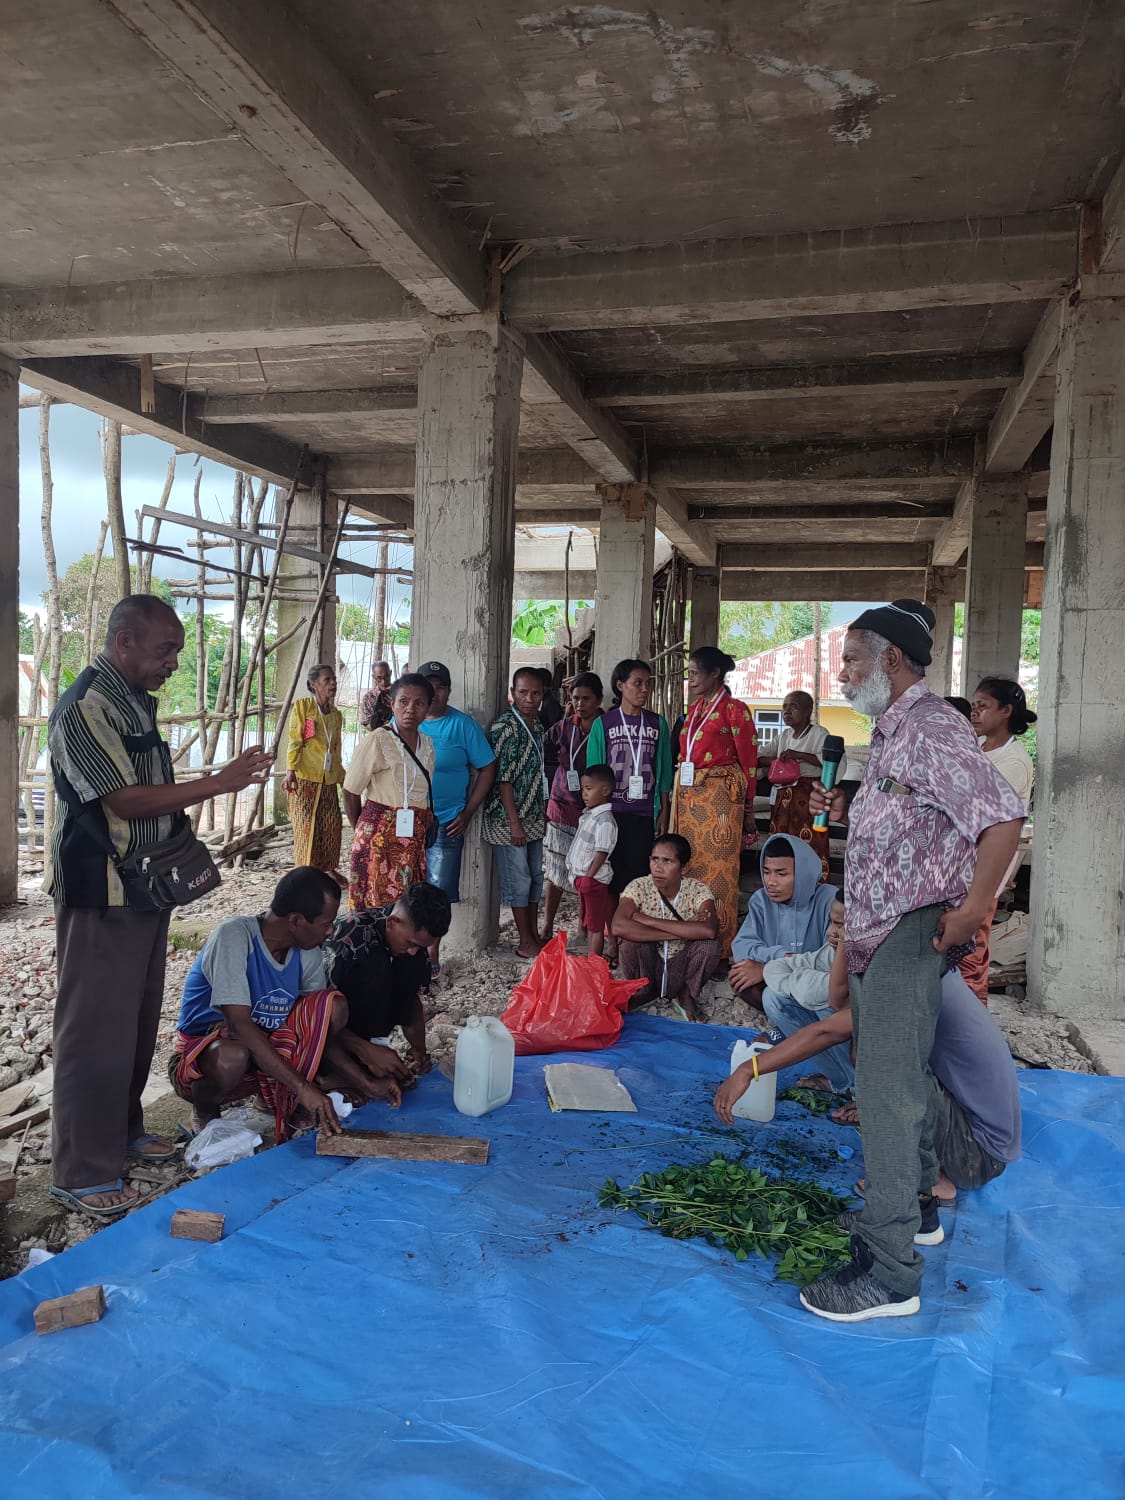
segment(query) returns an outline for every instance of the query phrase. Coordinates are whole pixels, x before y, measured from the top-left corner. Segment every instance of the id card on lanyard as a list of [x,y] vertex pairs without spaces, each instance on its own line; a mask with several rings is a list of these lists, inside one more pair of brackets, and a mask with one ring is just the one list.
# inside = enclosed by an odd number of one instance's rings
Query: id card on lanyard
[[407,781],[407,751],[400,740],[400,751],[403,775],[403,806],[396,811],[396,836],[402,838],[412,838],[415,830],[415,811],[409,800],[416,784],[417,774],[412,765],[409,787]]
[[569,792],[578,792],[580,788],[580,774],[576,768],[576,760],[589,738],[589,731],[585,734],[576,749],[574,744],[576,729],[572,725],[570,736],[570,767],[566,774],[566,785]]
[[628,777],[627,788],[627,800],[638,801],[644,798],[644,778],[641,772],[641,764],[644,747],[644,715],[642,710],[635,744],[623,710],[619,709],[622,727],[633,764],[633,773]]
[[693,749],[698,742],[704,728],[715,712],[726,691],[725,688],[713,698],[709,707],[704,708],[702,714],[696,713],[689,722],[686,732],[686,756],[679,769],[679,784],[683,787],[693,787],[695,777],[695,766],[692,760]]

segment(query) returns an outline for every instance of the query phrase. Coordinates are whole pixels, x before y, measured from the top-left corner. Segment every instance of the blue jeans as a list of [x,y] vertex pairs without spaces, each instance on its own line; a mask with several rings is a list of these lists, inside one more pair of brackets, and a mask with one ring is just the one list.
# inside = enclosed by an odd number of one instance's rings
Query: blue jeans
[[447,832],[447,824],[440,824],[436,840],[427,852],[427,881],[444,892],[452,904],[459,902],[459,885],[464,844],[464,836],[451,837]]
[[[787,1037],[806,1026],[833,1014],[832,1008],[827,1004],[815,1010],[806,1008],[790,997],[779,993],[767,987],[763,992],[762,1007],[770,1021]],[[836,1092],[843,1093],[854,1089],[855,1071],[850,1056],[850,1045],[840,1042],[808,1060],[804,1066],[809,1073],[821,1072],[825,1075]]]
[[541,840],[529,841],[522,847],[494,845],[495,864],[499,880],[501,904],[513,908],[522,908],[540,901],[543,890],[543,845]]

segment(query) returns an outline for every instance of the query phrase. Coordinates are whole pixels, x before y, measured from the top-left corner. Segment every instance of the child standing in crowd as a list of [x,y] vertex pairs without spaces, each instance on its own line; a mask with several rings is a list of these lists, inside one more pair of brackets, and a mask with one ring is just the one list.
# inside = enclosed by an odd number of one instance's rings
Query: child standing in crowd
[[618,840],[617,826],[612,813],[615,778],[611,769],[604,764],[591,767],[581,774],[581,795],[584,808],[567,856],[567,868],[579,897],[581,923],[587,935],[589,954],[603,954],[605,934],[611,920],[616,903],[610,889],[613,871],[610,859]]
[[752,896],[747,914],[732,944],[731,986],[748,1004],[762,1005],[764,966],[769,960],[814,951],[826,942],[831,908],[837,892],[821,883],[821,860],[805,842],[790,835],[775,835],[766,843],[761,857],[762,888]]

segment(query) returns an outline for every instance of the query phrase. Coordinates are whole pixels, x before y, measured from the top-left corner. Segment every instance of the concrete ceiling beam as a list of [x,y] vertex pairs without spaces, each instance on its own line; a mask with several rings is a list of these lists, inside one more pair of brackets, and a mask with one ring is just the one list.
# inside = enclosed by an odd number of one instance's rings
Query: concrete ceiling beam
[[[513,599],[561,600],[565,599],[566,575],[560,571],[532,571],[520,568],[518,561],[513,580]],[[597,581],[596,572],[588,570],[572,571],[569,576],[570,598],[572,603],[579,600],[593,601],[596,593]]]
[[296,347],[363,342],[391,343],[423,337],[422,310],[386,272],[374,267],[349,267],[326,270],[146,280],[0,292],[0,350],[19,358],[45,358],[104,354],[139,355],[154,352],[189,355],[207,350]]
[[158,381],[154,383],[155,411],[142,410],[140,369],[136,366],[106,357],[23,362],[21,377],[24,383],[65,401],[70,401],[150,435],[248,473],[287,486],[299,472],[302,483],[311,484],[315,476],[315,460],[298,445],[251,427],[215,431],[203,427],[188,411],[185,415],[181,390]]
[[744,451],[728,448],[681,448],[664,454],[653,452],[649,464],[649,482],[654,486],[741,488],[756,484],[809,483],[834,484],[865,481],[907,483],[951,480],[973,473],[974,444],[969,440],[944,443],[906,443],[840,449],[816,447]]
[[698,568],[709,569],[716,567],[717,545],[713,530],[706,522],[693,521],[689,518],[687,506],[675,491],[665,486],[653,487],[652,491],[657,503],[656,526],[670,543]]
[[601,512],[599,508],[533,508],[521,509],[519,505],[519,496],[517,488],[517,504],[515,519],[517,527],[547,526],[554,527],[566,527],[599,529]]
[[232,425],[267,421],[272,424],[301,423],[327,416],[369,415],[385,412],[415,411],[417,406],[417,394],[415,389],[394,390],[362,388],[345,390],[299,391],[277,391],[231,395],[196,395],[189,398],[189,408],[199,421],[214,425]]
[[978,305],[1049,298],[1073,278],[1077,267],[1078,217],[1074,209],[1011,218],[966,220],[605,252],[536,253],[527,257],[504,278],[504,308],[519,327],[535,332],[681,325],[855,313],[893,312],[951,305]]
[[414,532],[414,506],[412,496],[389,494],[349,496],[352,512],[365,515],[377,521],[388,522],[405,531]]
[[837,505],[689,505],[689,519],[709,522],[721,530],[724,523],[797,523],[823,526],[826,536],[835,535],[838,527],[884,521],[909,521],[944,520],[952,515],[953,501],[884,501],[865,503],[842,499]]
[[974,493],[974,484],[970,481],[961,486],[956,498],[952,514],[940,530],[932,545],[932,562],[934,567],[951,567],[959,564],[967,549],[971,524]]
[[525,360],[521,394],[521,404],[534,410],[540,422],[557,440],[570,446],[606,482],[625,483],[636,482],[640,477],[639,448],[612,415],[595,407],[585,398],[579,378],[552,340],[530,336],[525,340]]
[[1043,437],[1053,424],[1057,357],[1061,326],[1062,302],[1056,297],[1046,310],[1024,353],[1020,380],[1007,391],[990,425],[985,447],[984,468],[988,474],[1017,473],[1027,462]]
[[[338,494],[376,494],[413,492],[415,483],[415,457],[412,448],[345,456],[328,464],[329,487]],[[597,477],[572,449],[525,450],[519,454],[517,484],[525,483],[540,488],[587,486],[592,490]]]
[[879,389],[900,394],[927,393],[935,395],[968,391],[988,386],[1011,386],[1020,380],[1024,368],[1020,353],[1000,352],[977,355],[896,357],[844,362],[830,365],[682,371],[670,373],[634,372],[620,376],[588,380],[585,385],[586,396],[596,405],[656,406],[714,399],[753,401],[793,393]]
[[756,544],[723,544],[721,551],[721,565],[724,574],[741,570],[786,572],[803,568],[811,572],[850,569],[861,571],[884,571],[890,569],[923,569],[930,564],[930,543],[888,544],[836,542],[817,549],[805,544],[786,545]]
[[486,306],[488,272],[476,239],[427,191],[411,155],[380,122],[369,101],[329,59],[310,32],[277,0],[103,0],[104,7],[119,19],[235,131],[333,219],[353,241],[433,314],[452,315],[476,312]]
[[809,571],[802,568],[792,571],[739,570],[721,573],[720,598],[725,601],[750,601],[767,602],[793,600],[812,600],[833,601],[906,598],[922,598],[927,574],[924,569],[902,569],[866,571],[848,570]]

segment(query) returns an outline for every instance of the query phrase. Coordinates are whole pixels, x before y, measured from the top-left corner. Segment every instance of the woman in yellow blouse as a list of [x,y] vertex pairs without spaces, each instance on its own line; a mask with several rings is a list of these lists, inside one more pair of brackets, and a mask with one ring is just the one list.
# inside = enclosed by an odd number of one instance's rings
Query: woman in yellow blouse
[[295,700],[290,717],[286,775],[283,784],[288,796],[290,819],[293,830],[295,866],[311,865],[329,874],[335,874],[340,860],[342,823],[337,787],[343,782],[342,743],[343,716],[333,705],[338,684],[333,666],[324,664],[312,667],[306,681],[312,695]]
[[352,911],[360,911],[392,905],[412,884],[426,880],[426,836],[433,819],[432,779],[434,768],[434,741],[418,727],[429,711],[435,692],[429,679],[409,673],[399,678],[390,689],[393,716],[389,724],[367,734],[358,745],[344,781],[344,807],[354,831],[351,852],[349,891]]

